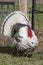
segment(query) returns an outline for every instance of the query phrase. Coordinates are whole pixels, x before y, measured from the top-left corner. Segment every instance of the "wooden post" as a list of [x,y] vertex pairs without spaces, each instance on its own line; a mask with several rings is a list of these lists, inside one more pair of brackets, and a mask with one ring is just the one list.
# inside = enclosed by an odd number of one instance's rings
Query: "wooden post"
[[27,15],[27,0],[19,0],[19,10],[25,13],[26,17]]

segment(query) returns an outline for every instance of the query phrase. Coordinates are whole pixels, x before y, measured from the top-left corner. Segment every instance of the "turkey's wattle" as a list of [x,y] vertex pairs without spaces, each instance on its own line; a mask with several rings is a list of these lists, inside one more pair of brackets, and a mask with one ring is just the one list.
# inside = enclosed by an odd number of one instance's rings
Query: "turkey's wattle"
[[28,37],[32,38],[33,35],[32,32],[31,28],[30,28],[28,24],[28,31],[27,29],[28,33]]

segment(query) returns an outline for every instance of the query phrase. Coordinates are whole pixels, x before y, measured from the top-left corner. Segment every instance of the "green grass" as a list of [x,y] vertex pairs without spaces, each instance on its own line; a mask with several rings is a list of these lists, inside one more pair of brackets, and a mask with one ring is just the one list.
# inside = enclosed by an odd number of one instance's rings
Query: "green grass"
[[23,57],[15,56],[17,57],[13,56],[15,55],[9,54],[0,53],[0,65],[43,65],[43,54],[35,54],[33,53],[31,57],[24,57],[22,56]]

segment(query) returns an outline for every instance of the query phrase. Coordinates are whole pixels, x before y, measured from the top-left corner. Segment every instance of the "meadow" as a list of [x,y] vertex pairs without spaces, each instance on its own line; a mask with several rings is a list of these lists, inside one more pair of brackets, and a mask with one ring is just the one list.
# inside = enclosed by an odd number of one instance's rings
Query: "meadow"
[[2,53],[0,53],[0,65],[43,65],[43,54],[38,54],[32,53],[32,56],[30,57],[18,56],[17,54],[17,56],[10,54],[6,53],[8,54]]

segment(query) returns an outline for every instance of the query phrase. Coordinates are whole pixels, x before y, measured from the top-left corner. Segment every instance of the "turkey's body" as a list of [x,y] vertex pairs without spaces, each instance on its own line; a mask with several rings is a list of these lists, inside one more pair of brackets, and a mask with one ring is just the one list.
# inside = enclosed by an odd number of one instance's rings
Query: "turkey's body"
[[[32,37],[31,38],[28,36],[28,33],[27,34],[28,26],[27,26],[29,23],[28,23],[28,20],[27,17],[22,12],[18,11],[13,12],[10,14],[5,18],[4,22],[3,21],[2,28],[1,28],[1,33],[4,34],[5,36],[12,37],[13,36],[14,39],[13,43],[15,44],[18,50],[25,50],[25,49],[35,48],[36,46],[38,46],[38,41],[37,38],[34,32],[33,32],[33,30],[31,29],[32,30]],[[18,22],[20,25],[18,25]],[[13,31],[13,33],[12,32]],[[17,24],[17,25],[16,24]],[[15,26],[16,25],[16,26]]]

